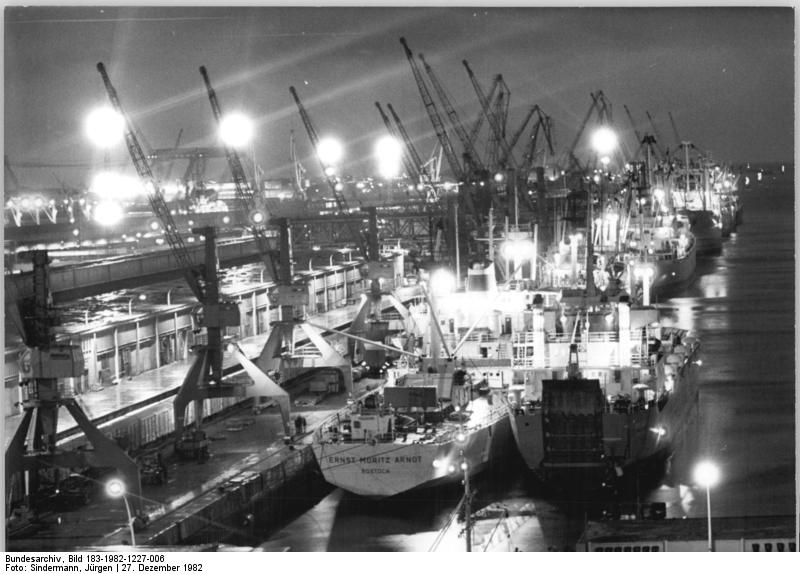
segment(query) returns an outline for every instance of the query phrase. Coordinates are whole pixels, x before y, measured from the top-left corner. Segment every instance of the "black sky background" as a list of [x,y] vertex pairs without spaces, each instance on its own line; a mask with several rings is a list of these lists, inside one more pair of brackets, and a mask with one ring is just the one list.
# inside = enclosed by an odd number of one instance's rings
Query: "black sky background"
[[[613,107],[613,117],[629,151],[635,151],[635,139],[622,104],[628,105],[640,131],[652,132],[644,111],[654,115],[664,147],[677,145],[667,115],[673,113],[680,136],[724,162],[791,161],[794,157],[794,10],[790,7],[628,8],[491,8],[457,7],[422,8],[140,7],[8,7],[5,11],[5,94],[4,151],[12,162],[101,163],[103,153],[91,148],[82,128],[87,112],[108,100],[95,64],[104,61],[122,102],[151,147],[171,147],[182,128],[184,146],[215,144],[213,118],[198,67],[206,65],[224,111],[240,110],[257,119],[256,156],[268,177],[289,177],[289,131],[294,128],[301,153],[308,153],[309,143],[288,88],[295,85],[320,135],[334,134],[345,143],[347,171],[361,177],[375,172],[371,156],[374,139],[386,132],[373,102],[392,102],[424,156],[434,148],[435,139],[398,37],[405,35],[413,52],[423,53],[449,91],[463,119],[478,114],[478,102],[461,61],[466,58],[487,91],[495,74],[502,73],[511,90],[510,132],[514,130],[530,106],[536,103],[555,120],[557,152],[569,147],[591,103],[590,92],[602,90]],[[111,161],[127,161],[127,151],[121,146],[111,152]],[[306,157],[305,166],[317,177],[317,165]],[[26,171],[31,184],[38,174]]]

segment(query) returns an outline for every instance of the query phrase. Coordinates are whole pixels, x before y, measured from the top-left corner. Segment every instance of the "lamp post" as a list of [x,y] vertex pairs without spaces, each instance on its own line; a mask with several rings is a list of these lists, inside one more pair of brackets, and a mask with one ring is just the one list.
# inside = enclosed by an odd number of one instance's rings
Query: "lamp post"
[[707,510],[708,551],[713,553],[712,527],[711,520],[711,512],[710,489],[712,486],[716,485],[719,479],[719,470],[715,464],[709,461],[702,461],[695,468],[694,477],[696,482],[702,487],[706,488]]
[[171,293],[172,289],[170,289],[167,291],[166,298],[166,303],[168,306],[171,305]]
[[106,493],[113,498],[117,498],[122,497],[125,507],[128,525],[131,537],[131,545],[135,547],[136,543],[135,540],[134,521],[126,494],[126,487],[124,482],[119,479],[111,479],[106,485]]

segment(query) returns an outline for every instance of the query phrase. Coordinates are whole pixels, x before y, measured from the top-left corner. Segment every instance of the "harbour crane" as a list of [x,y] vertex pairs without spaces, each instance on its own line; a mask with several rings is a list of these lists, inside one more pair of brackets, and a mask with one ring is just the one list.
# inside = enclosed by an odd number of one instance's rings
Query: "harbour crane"
[[646,114],[653,130],[653,134],[655,137],[655,146],[658,151],[660,160],[665,160],[668,156],[668,151],[666,152],[662,148],[658,142],[664,141],[660,135],[654,120],[649,111],[646,111]]
[[452,143],[436,106],[405,38],[401,37],[400,42],[403,46],[407,60],[408,60],[424,105],[451,171],[454,178],[458,181],[463,181],[465,176],[465,172],[456,154]]
[[292,164],[292,183],[294,190],[296,199],[307,200],[307,196],[304,182],[307,171],[306,170],[299,160],[296,148],[296,141],[294,135],[294,130],[290,130],[290,160]]
[[[290,92],[295,102],[299,112],[316,157],[317,157],[324,176],[332,192],[339,211],[342,215],[355,211],[349,207],[345,198],[341,192],[342,184],[333,178],[331,166],[327,166],[320,155],[319,144],[319,137],[310,117],[300,99],[294,86],[290,86]],[[362,233],[353,226],[352,222],[346,220],[346,226],[349,230],[352,236],[356,241],[363,256],[368,257],[367,246]]]
[[323,176],[328,184],[330,188],[339,210],[342,214],[350,211],[349,207],[346,200],[342,194],[338,182],[331,176],[331,166],[326,165],[319,153],[319,137],[313,124],[305,108],[300,99],[294,86],[290,86],[290,92],[298,108],[302,120],[316,157],[318,159]]
[[[13,293],[6,295],[6,311],[26,346],[19,359],[20,386],[25,388],[23,404],[24,415],[6,450],[5,459],[6,511],[10,513],[18,501],[30,506],[30,498],[39,492],[40,473],[60,468],[114,467],[124,480],[130,493],[136,527],[146,524],[146,515],[142,514],[141,482],[137,463],[114,441],[96,427],[73,397],[62,394],[60,382],[68,378],[81,378],[84,374],[84,361],[81,346],[57,342],[53,328],[59,321],[59,316],[51,304],[48,267],[50,260],[47,251],[37,250],[30,253],[33,266],[33,295],[27,298],[21,294],[13,281],[6,281],[6,286]],[[56,445],[59,408],[64,406],[94,448],[82,450],[63,450]],[[27,440],[33,424],[32,441]],[[57,469],[55,475],[57,489],[58,475]]]
[[423,54],[421,52],[418,56],[436,92],[448,118],[451,126],[463,147],[464,163],[470,171],[470,177],[478,176],[480,178],[485,171],[485,168],[466,131],[449,97],[440,81],[430,65],[426,61]]
[[[540,107],[537,104],[533,109],[537,115],[537,119],[531,130],[531,134],[528,139],[528,144],[524,150],[522,162],[520,166],[520,171],[526,179],[533,168],[534,160],[536,156],[537,145],[540,131],[543,135],[547,146],[544,155],[549,152],[551,157],[555,157],[554,146],[554,140],[552,130],[552,118],[542,112]],[[543,157],[543,167],[546,162]]]
[[[538,106],[534,104],[529,110],[521,123],[508,142],[509,154],[513,154],[513,151],[531,119],[538,108]],[[504,155],[500,161],[503,164],[507,163],[508,159]]]
[[[196,356],[180,387],[173,404],[175,423],[176,448],[187,449],[200,443],[204,435],[200,429],[203,418],[203,403],[205,399],[246,395],[251,396],[264,396],[268,394],[256,384],[243,392],[242,385],[224,383],[222,370],[223,352],[223,335],[228,327],[239,327],[241,319],[237,304],[222,297],[219,284],[215,228],[192,228],[192,232],[202,236],[205,241],[205,258],[204,265],[195,264],[188,252],[164,198],[160,185],[153,173],[137,137],[130,119],[124,110],[103,64],[98,62],[97,68],[101,76],[111,104],[124,120],[124,133],[126,145],[135,168],[147,192],[151,208],[163,226],[163,232],[178,267],[182,269],[191,290],[201,306],[197,316],[198,324],[206,328],[206,342],[196,345]],[[195,431],[184,433],[184,424],[187,405],[193,401],[195,405]]]
[[502,80],[502,75],[498,74],[494,79],[488,96],[487,97],[487,103],[486,108],[482,106],[481,111],[475,121],[469,133],[469,140],[474,143],[483,124],[489,107],[495,98],[495,93]]
[[407,131],[391,103],[387,103],[387,108],[391,115],[398,132],[400,135],[406,150],[410,156],[412,162],[420,176],[420,181],[432,183],[436,180],[428,170],[426,163],[423,162]]
[[[410,66],[423,102],[451,171],[458,184],[465,186],[460,189],[459,197],[463,198],[462,206],[476,228],[481,228],[485,216],[476,207],[473,196],[474,187],[471,183],[474,174],[469,173],[469,163],[465,168],[460,162],[457,156],[438,110],[405,38],[401,36],[400,41]],[[444,219],[443,226],[448,237],[453,236],[453,241],[448,243],[451,253],[455,251],[455,260],[459,262],[459,235],[457,197],[448,197],[446,203],[452,205],[455,224],[451,230],[448,217]],[[461,226],[462,235],[468,226]]]
[[396,128],[391,122],[389,118],[383,110],[379,102],[375,101],[375,105],[388,132],[395,141],[402,144],[402,160],[407,174],[416,185],[422,183],[421,175],[417,167],[414,163],[407,146]]
[[[243,206],[250,222],[250,230],[254,237],[269,277],[277,283],[284,283],[287,277],[291,281],[291,271],[283,269],[284,264],[289,265],[288,261],[282,261],[276,263],[272,248],[265,234],[265,227],[268,217],[263,202],[259,202],[255,196],[249,184],[237,151],[228,142],[223,142],[225,153],[236,191],[236,194]],[[222,111],[215,91],[211,84],[206,67],[202,65],[199,69],[203,78],[214,117],[218,127],[222,119]]]
[[[505,140],[504,126],[502,109],[504,104],[504,92],[502,88],[495,102],[495,109],[493,113],[490,113],[490,101],[485,94],[477,78],[466,60],[461,61],[466,70],[481,105],[483,113],[489,123],[495,145],[499,147],[502,152],[503,163],[498,162],[496,166],[490,166],[499,169],[506,169],[506,167],[517,168],[510,147]],[[491,155],[497,158],[497,147],[495,147]],[[499,80],[502,82],[502,75]]]
[[587,168],[581,164],[575,155],[575,151],[582,135],[589,121],[594,113],[597,113],[599,124],[604,125],[611,122],[611,108],[610,104],[606,99],[602,91],[591,93],[592,103],[571,145],[568,150],[567,155],[568,166],[570,171],[576,171],[583,174]]

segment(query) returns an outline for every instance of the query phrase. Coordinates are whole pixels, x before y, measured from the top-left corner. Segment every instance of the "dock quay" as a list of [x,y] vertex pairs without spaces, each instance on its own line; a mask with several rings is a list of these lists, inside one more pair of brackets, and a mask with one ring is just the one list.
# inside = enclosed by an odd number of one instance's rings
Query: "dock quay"
[[[251,399],[227,398],[210,400],[204,427],[210,442],[208,459],[183,461],[172,455],[170,437],[174,428],[172,399],[177,393],[190,362],[188,358],[125,378],[116,384],[76,396],[85,413],[103,433],[129,446],[132,452],[159,450],[167,463],[166,484],[142,484],[143,510],[150,520],[146,528],[134,533],[136,546],[178,546],[203,541],[203,532],[212,529],[217,541],[221,529],[240,536],[254,526],[254,520],[269,521],[294,500],[318,499],[330,489],[318,474],[317,465],[309,443],[314,428],[348,400],[345,393],[330,395],[318,404],[292,408],[292,416],[301,413],[308,423],[304,434],[286,437],[277,407],[254,411]],[[103,479],[99,476],[86,505],[76,508],[61,508],[54,502],[52,509],[40,514],[34,522],[18,532],[9,531],[7,546],[8,551],[64,550],[85,547],[113,546],[132,542],[122,501],[105,496]],[[346,328],[357,314],[358,304],[348,304],[313,316],[313,323],[334,329]],[[87,441],[68,412],[61,412],[57,444],[62,449],[82,448]],[[248,358],[256,359],[269,334],[264,333],[239,340],[239,346]],[[232,355],[225,354],[223,365],[225,377],[241,377],[241,369]],[[6,416],[5,431],[7,444],[22,419],[22,414]],[[402,301],[418,295],[415,287],[405,287],[395,291]],[[354,396],[377,382],[367,378],[354,383]],[[300,345],[306,342],[298,326],[295,338]]]

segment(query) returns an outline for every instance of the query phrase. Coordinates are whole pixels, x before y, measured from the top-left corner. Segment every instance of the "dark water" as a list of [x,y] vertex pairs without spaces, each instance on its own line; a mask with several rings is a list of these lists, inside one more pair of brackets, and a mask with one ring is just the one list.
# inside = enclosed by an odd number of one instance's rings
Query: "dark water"
[[[670,322],[693,331],[703,344],[698,419],[670,460],[665,474],[654,489],[625,492],[623,499],[666,502],[668,517],[705,517],[705,493],[692,485],[693,466],[703,458],[714,460],[721,472],[721,482],[711,491],[713,516],[772,515],[794,514],[795,493],[795,230],[793,174],[789,168],[785,174],[777,170],[774,177],[743,191],[744,221],[737,233],[726,241],[721,255],[699,260],[695,280],[661,301]],[[379,502],[369,501],[335,490],[294,517],[280,530],[260,533],[263,549],[301,551],[403,551],[462,550],[465,545],[457,524],[442,533],[462,494],[456,487]],[[560,550],[579,535],[585,509],[571,501],[545,493],[519,461],[512,461],[477,480],[476,509],[500,506],[510,510],[509,528],[488,543],[492,550]]]

